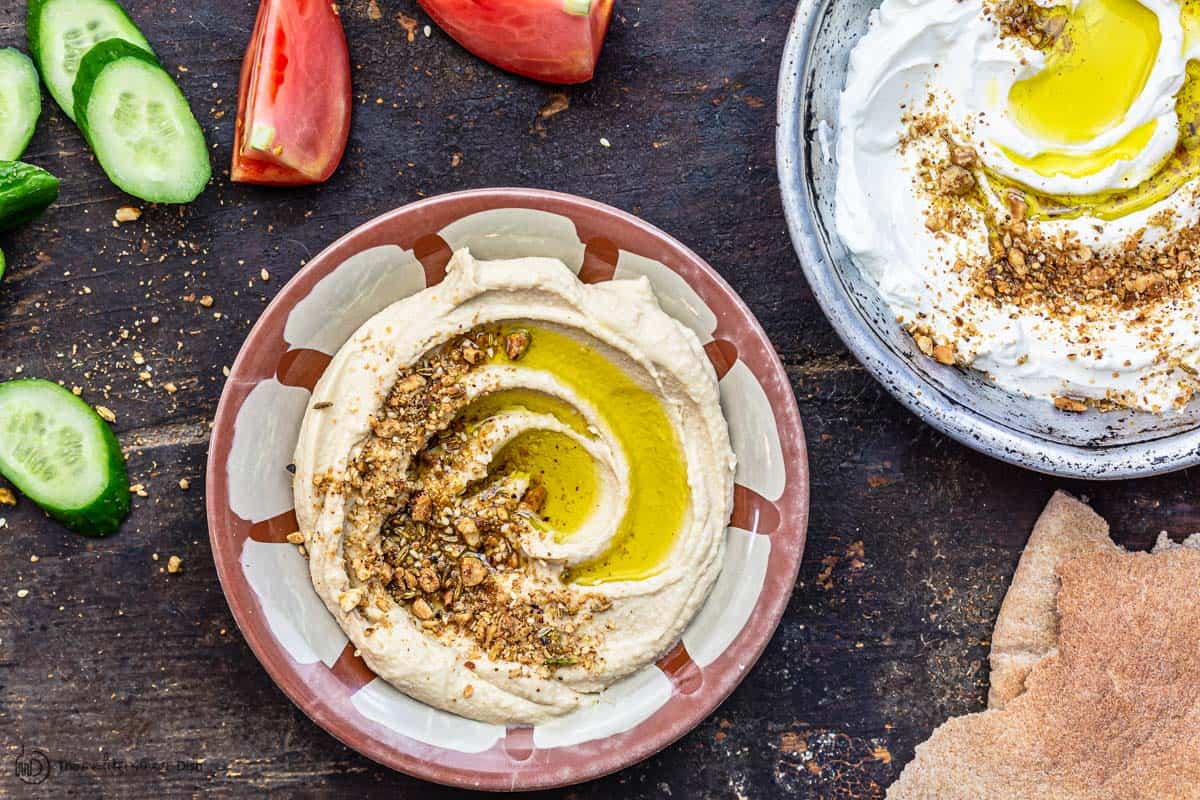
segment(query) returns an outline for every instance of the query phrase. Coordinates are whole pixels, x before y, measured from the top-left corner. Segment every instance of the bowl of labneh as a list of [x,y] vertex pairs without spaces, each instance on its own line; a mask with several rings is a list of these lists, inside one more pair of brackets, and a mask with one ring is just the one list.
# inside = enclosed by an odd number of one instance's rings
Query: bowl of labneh
[[864,365],[904,404],[955,440],[1012,463],[1061,476],[1113,479],[1172,471],[1200,461],[1200,405],[1194,400],[1200,364],[1200,203],[1200,36],[1195,4],[1173,0],[1085,0],[1063,5],[1015,0],[806,0],[799,5],[785,51],[779,90],[778,160],[788,226],[814,293],[839,334]]
[[667,235],[629,214],[577,197],[531,190],[498,188],[447,195],[406,206],[356,229],[305,266],[268,307],[234,364],[217,416],[210,455],[208,509],[214,556],[229,604],[247,640],[272,677],[302,710],[344,743],[389,766],[436,782],[487,789],[545,788],[595,778],[643,759],[689,731],[726,698],[764,649],[787,604],[803,550],[808,504],[807,457],[797,406],[781,364],[752,314],[711,267]]

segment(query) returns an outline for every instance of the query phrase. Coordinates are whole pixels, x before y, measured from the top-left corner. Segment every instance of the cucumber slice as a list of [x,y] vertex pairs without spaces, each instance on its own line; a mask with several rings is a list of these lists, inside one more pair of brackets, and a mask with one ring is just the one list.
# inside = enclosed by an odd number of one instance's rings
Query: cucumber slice
[[128,473],[120,446],[112,431],[89,405],[69,391],[51,382],[38,379],[25,379],[0,383],[0,473],[48,514],[77,533],[96,537],[105,536],[115,531],[128,514],[130,506]]
[[75,121],[74,82],[83,56],[97,43],[114,38],[126,40],[148,52],[153,52],[149,44],[121,6],[111,0],[28,0],[27,31],[29,49],[52,96],[68,117]]
[[76,120],[111,181],[127,193],[152,203],[188,203],[203,191],[211,177],[211,162],[203,133],[188,104],[171,76],[159,64],[153,55],[123,40],[113,39],[97,44],[84,56],[75,82]]
[[0,250],[0,279],[3,279],[6,269],[6,263],[5,256],[2,250]]
[[7,230],[34,219],[56,200],[59,192],[59,181],[48,172],[38,167],[20,162],[0,161],[0,231]]
[[0,52],[0,160],[16,160],[22,156],[32,136],[41,113],[41,95],[37,73],[31,60],[21,52],[11,48],[2,48]]

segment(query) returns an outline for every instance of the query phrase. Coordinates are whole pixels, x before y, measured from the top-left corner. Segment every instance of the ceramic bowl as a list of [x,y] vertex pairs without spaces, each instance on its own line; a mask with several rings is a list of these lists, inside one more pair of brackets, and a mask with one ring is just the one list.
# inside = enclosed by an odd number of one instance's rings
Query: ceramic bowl
[[850,51],[866,29],[869,16],[880,0],[801,0],[786,45],[779,81],[777,155],[784,205],[792,238],[813,292],[839,335],[869,371],[900,401],[934,427],[966,445],[1013,464],[1068,478],[1118,479],[1170,472],[1200,463],[1200,402],[1193,403],[1185,412],[1166,417],[1135,411],[1063,413],[1043,399],[1019,397],[991,384],[975,371],[941,365],[921,354],[868,279],[862,275],[837,236],[834,218],[836,126],[839,96],[844,86]]
[[[788,379],[767,337],[746,306],[712,268],[675,240],[635,217],[584,199],[541,191],[497,188],[447,195],[412,204],[369,222],[338,241],[305,266],[282,290],[253,328],[232,369],[217,412],[208,465],[208,519],[215,562],[228,603],[245,638],[272,678],[302,711],[343,743],[392,768],[438,783],[490,790],[534,789],[566,785],[608,774],[650,756],[697,725],[729,695],[761,654],[785,610],[798,570],[805,539],[808,507],[807,453],[798,410]],[[337,350],[364,321],[386,306],[441,280],[452,250],[465,246],[482,259],[538,255],[558,257],[589,282],[648,276],[665,310],[697,332],[720,378],[721,397],[738,460],[736,496],[724,569],[712,593],[676,647],[661,660],[599,694],[595,704],[551,723],[532,727],[505,727],[471,721],[414,701],[371,673],[319,599],[309,580],[306,561],[285,538],[296,529],[289,465],[311,389]]]

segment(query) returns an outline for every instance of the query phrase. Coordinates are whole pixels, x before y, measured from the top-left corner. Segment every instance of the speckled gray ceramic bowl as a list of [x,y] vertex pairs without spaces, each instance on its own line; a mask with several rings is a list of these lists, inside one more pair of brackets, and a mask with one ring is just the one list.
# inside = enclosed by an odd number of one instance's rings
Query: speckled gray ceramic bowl
[[814,294],[839,335],[858,358],[893,395],[932,426],[970,447],[1020,466],[1064,477],[1117,479],[1158,474],[1185,468],[1200,462],[1200,403],[1194,402],[1185,413],[1165,418],[1137,412],[1066,414],[1041,399],[1023,399],[992,386],[974,371],[943,366],[920,354],[870,282],[861,273],[837,236],[834,220],[835,164],[833,150],[839,97],[844,84],[850,50],[865,31],[869,14],[879,0],[801,0],[789,36],[780,73],[777,154],[784,205],[793,241]]

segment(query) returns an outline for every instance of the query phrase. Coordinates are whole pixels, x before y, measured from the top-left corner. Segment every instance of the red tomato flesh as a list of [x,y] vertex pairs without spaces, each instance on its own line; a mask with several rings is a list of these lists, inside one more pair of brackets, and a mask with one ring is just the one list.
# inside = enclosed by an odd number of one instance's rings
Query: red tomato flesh
[[466,49],[478,57],[504,70],[545,82],[568,84],[586,82],[593,76],[612,14],[613,0],[592,0],[586,14],[576,13],[570,9],[588,6],[585,0],[418,0],[435,22]]
[[340,20],[327,0],[263,0],[242,68],[232,179],[238,182],[274,185],[300,185],[324,182],[334,173],[344,153],[349,134],[352,103],[349,52]]

